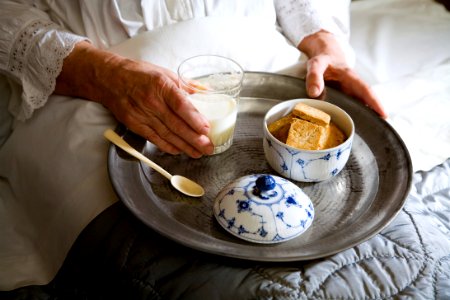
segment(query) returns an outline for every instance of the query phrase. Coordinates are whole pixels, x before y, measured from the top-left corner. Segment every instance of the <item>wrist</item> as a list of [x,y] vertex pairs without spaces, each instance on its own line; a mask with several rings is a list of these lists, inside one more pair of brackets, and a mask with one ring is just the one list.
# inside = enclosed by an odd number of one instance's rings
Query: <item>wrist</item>
[[330,65],[337,67],[346,68],[353,65],[351,53],[350,48],[345,51],[343,46],[335,36],[335,35],[326,31],[322,30],[304,38],[298,45],[298,49],[307,55],[309,59],[317,57],[326,57]]
[[325,30],[321,30],[307,36],[299,43],[297,47],[301,52],[305,53],[308,57],[312,57],[316,56],[320,54],[328,53],[330,50],[330,41],[333,41],[335,39],[333,34]]
[[87,42],[84,41],[77,44],[69,55],[64,59],[63,68],[56,81],[55,93],[70,96],[83,98],[97,102],[103,103],[104,99],[110,97],[115,93],[119,92],[115,90],[120,86],[118,77],[120,73],[119,69],[122,62],[125,58],[119,56],[115,54],[99,49]]

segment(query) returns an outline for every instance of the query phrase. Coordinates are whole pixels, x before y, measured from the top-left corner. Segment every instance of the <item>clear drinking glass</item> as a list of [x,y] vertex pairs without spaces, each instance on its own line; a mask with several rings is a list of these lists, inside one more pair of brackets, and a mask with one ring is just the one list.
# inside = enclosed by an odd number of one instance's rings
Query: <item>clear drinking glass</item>
[[188,97],[192,103],[208,120],[210,124],[210,130],[209,137],[214,145],[214,150],[213,154],[221,153],[229,149],[233,142],[234,131],[237,117],[239,98],[243,80],[244,72],[240,65],[234,61],[225,57],[213,55],[201,55],[186,59],[181,63],[178,69],[178,75],[180,87],[188,93]]

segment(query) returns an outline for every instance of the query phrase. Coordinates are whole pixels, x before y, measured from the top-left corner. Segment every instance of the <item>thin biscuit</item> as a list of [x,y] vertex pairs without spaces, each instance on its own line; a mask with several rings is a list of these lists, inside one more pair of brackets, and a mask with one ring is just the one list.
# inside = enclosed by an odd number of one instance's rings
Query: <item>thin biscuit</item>
[[323,150],[324,149],[326,149],[335,147],[341,144],[346,140],[346,136],[339,127],[338,127],[332,122],[330,122],[330,124],[327,129],[326,134],[326,139]]
[[290,126],[291,120],[294,118],[292,114],[289,114],[276,121],[275,121],[268,125],[268,129],[271,134],[276,138],[282,142],[285,143],[288,135],[288,133]]
[[291,113],[269,124],[268,125],[268,129],[272,134],[276,131],[282,127],[287,124],[290,124],[293,117],[293,116]]
[[297,103],[292,112],[294,115],[300,118],[311,122],[315,124],[323,126],[327,126],[330,122],[331,117],[330,116],[330,115],[324,112],[323,111],[303,103]]
[[286,142],[291,125],[289,122],[288,124],[286,124],[282,127],[278,129],[274,132],[272,134],[274,137],[283,143],[287,143]]
[[292,121],[286,142],[287,145],[300,149],[311,150],[317,150],[323,147],[325,131],[326,131],[325,127],[317,125],[313,123],[296,118]]

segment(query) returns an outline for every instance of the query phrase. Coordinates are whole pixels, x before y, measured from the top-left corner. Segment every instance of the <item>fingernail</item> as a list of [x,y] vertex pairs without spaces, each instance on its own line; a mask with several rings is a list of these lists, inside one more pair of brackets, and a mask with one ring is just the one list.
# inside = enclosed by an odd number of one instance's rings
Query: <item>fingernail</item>
[[309,88],[309,94],[311,97],[315,97],[319,96],[319,94],[320,92],[318,87],[317,86],[313,86]]
[[204,135],[200,135],[198,140],[199,144],[202,144],[200,145],[205,146],[211,144],[210,138],[208,136]]
[[202,128],[200,133],[204,135],[208,135],[208,134],[210,130],[210,126],[208,125],[207,125],[203,127]]
[[202,135],[199,140],[199,142],[201,145],[203,154],[208,154],[206,155],[212,154],[212,153],[214,150],[214,146],[211,141],[210,138],[205,135]]
[[203,155],[203,154],[197,151],[193,152],[191,155],[190,153],[190,157],[194,158],[195,159],[201,158]]

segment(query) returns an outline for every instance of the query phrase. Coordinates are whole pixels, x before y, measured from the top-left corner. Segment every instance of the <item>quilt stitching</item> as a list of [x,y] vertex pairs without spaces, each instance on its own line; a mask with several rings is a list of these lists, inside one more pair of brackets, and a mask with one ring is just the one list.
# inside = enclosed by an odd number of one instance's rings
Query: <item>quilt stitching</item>
[[134,275],[131,275],[130,282],[132,285],[137,284],[140,288],[137,290],[142,294],[143,290],[150,292],[153,297],[157,297],[158,299],[162,299],[161,293],[157,290],[155,285],[149,282],[151,281],[146,279],[142,280],[141,278],[149,278],[148,274],[152,273],[148,269],[149,262],[157,259],[153,256],[148,259],[146,259],[140,264],[139,271],[135,269],[131,270],[128,265],[128,261],[130,256],[131,250],[134,248],[139,236],[139,233],[134,233],[129,242],[126,248],[125,253],[125,257],[124,262],[121,268],[121,270],[126,267],[129,271],[133,271],[133,273],[139,275],[140,279]]
[[[269,281],[271,286],[279,285],[289,290],[291,292],[284,292],[278,289],[274,291],[272,290],[270,296],[290,296],[294,293],[300,297],[305,297],[311,300],[311,297],[320,298],[319,292],[320,290],[325,291],[324,285],[329,278],[335,275],[345,268],[357,265],[365,261],[375,259],[399,259],[425,261],[420,257],[391,255],[385,254],[387,255],[369,256],[364,257],[359,260],[343,265],[329,273],[317,287],[309,292],[307,296],[305,293],[306,289],[303,279],[298,289],[288,285],[289,281],[284,280],[282,277],[274,276],[260,268],[253,270],[256,273],[264,279]],[[417,275],[410,282],[406,284],[406,287],[397,289],[391,294],[380,294],[382,298],[398,295],[405,289],[411,285],[420,275],[426,266],[423,262]],[[267,295],[267,291],[261,291],[260,289],[259,294],[261,296]],[[365,299],[378,299],[368,297]],[[353,299],[351,297],[342,299]],[[364,269],[361,265],[360,267]]]
[[[436,287],[438,283],[437,275],[440,273],[443,273],[442,267],[442,263],[443,261],[448,262],[446,261],[450,262],[450,253],[449,255],[442,257],[436,261],[435,265],[435,269],[433,273],[432,279],[433,285],[433,292],[435,299],[438,299],[439,298],[438,291]],[[450,278],[450,273],[449,276]]]
[[[149,291],[152,296],[156,296],[158,300],[159,299],[163,299],[160,294],[155,288],[154,286],[145,281],[141,280],[137,278],[133,278],[131,281],[132,283],[136,283],[145,290]],[[138,290],[142,293],[141,289]]]
[[[272,282],[283,286],[284,287],[289,288],[293,290],[296,289],[293,287],[288,285],[291,284],[291,285],[293,284],[289,281],[281,277],[276,277],[272,276],[269,272],[266,271],[262,268],[253,268],[254,272],[261,276],[264,279],[272,281]],[[302,278],[301,274],[300,277],[301,278]]]
[[[269,296],[293,296],[292,293],[296,293],[296,299],[307,297],[306,296],[301,285],[303,281],[302,271],[298,270],[300,274],[299,279],[300,277],[299,288],[295,288],[291,286],[287,286],[290,282],[281,277],[272,275],[263,268],[257,267],[259,268],[253,268],[254,273],[255,273],[265,280],[270,281],[267,286],[272,286],[279,285],[286,289],[290,291],[289,293],[280,291],[281,290],[272,291]],[[264,290],[259,289],[257,294],[260,296],[264,296],[268,293]]]
[[[338,269],[334,270],[334,271],[329,273],[322,282],[316,289],[312,291],[312,294],[316,294],[321,290],[325,290],[324,285],[329,278],[337,273],[339,273],[342,269],[356,265],[358,265],[363,262],[368,260],[375,259],[402,259],[409,260],[413,259],[419,261],[423,261],[419,258],[413,257],[405,257],[393,255],[386,255],[382,256],[371,256],[365,257],[359,260],[357,260],[352,263],[347,264],[343,265]],[[411,281],[406,287],[402,289],[397,289],[397,292],[395,292],[389,295],[388,294],[384,295],[379,295],[384,298],[387,297],[391,297],[397,295],[403,291],[406,288],[410,286],[410,284],[415,281],[411,279]],[[425,265],[423,263],[421,269],[422,271]],[[375,298],[371,298],[367,297],[367,299],[377,299]],[[348,299],[352,299],[352,297],[348,297],[350,298],[345,298]],[[417,272],[421,274],[421,271]]]
[[383,232],[381,232],[380,231],[379,236],[393,244],[408,251],[415,253],[419,255],[423,254],[419,251],[411,247],[411,248],[404,244],[399,241],[393,239],[388,236]]
[[[316,288],[311,290],[308,294],[312,297],[320,297],[319,292],[325,290],[324,286],[327,280],[332,276],[337,274],[345,268],[357,265],[361,267],[364,271],[365,267],[360,264],[366,261],[374,259],[380,260],[391,259],[415,260],[421,263],[417,272],[403,287],[398,287],[389,294],[378,293],[381,298],[399,296],[408,288],[415,285],[422,278],[428,277],[431,275],[426,270],[428,265],[435,261],[429,254],[425,248],[423,238],[413,215],[405,207],[403,210],[414,229],[415,235],[419,243],[421,251],[416,251],[415,249],[411,249],[404,244],[387,236],[384,234],[379,234],[382,238],[398,247],[407,250],[410,255],[401,255],[377,254],[376,251],[350,263],[344,264],[339,266],[333,270],[331,270],[327,276],[323,278],[320,284]],[[255,272],[265,279],[271,281],[271,283],[280,285],[292,291],[296,291],[298,295],[304,294],[306,287],[302,278],[297,289],[287,285],[289,282],[279,277],[273,276],[262,269],[255,269]],[[370,272],[366,272],[370,279]],[[435,269],[434,275],[436,278],[436,267]],[[371,282],[376,282],[373,278]],[[436,284],[434,282],[434,289]]]
[[410,211],[409,212],[405,206],[402,209],[402,210],[409,218],[417,236],[420,246],[425,257],[429,258],[430,256],[424,244],[423,238],[419,230],[418,225],[415,220],[415,219]]
[[120,267],[120,270],[122,270],[125,268],[126,268],[131,250],[134,245],[135,241],[137,237],[137,234],[134,234],[127,244],[126,248],[123,255],[124,257],[123,261]]

